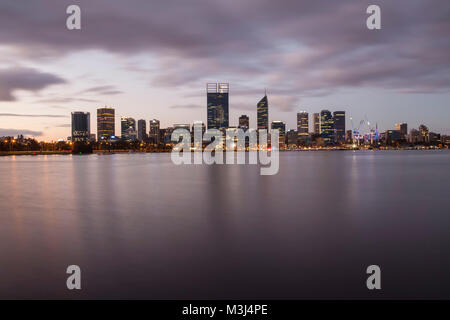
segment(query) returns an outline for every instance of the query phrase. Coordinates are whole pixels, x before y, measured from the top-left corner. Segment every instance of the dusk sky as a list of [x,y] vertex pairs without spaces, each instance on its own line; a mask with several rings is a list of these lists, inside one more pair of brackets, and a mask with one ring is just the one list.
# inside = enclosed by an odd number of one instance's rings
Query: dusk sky
[[[251,127],[256,127],[256,105],[267,87],[269,103],[269,120],[284,120],[289,130],[296,127],[296,113],[303,110],[313,113],[323,109],[347,111],[347,129],[351,128],[349,118],[353,116],[355,123],[366,117],[381,130],[390,129],[398,122],[407,122],[410,129],[425,123],[434,132],[450,134],[450,1],[398,0],[394,1],[266,0],[173,0],[167,1],[121,0],[70,0],[0,0],[0,136],[22,133],[46,140],[65,138],[70,135],[70,111],[87,111],[91,113],[91,131],[96,133],[96,108],[107,105],[116,108],[116,134],[120,136],[119,117],[123,115],[145,120],[160,119],[162,127],[202,120],[206,123],[206,82],[230,82],[230,125],[237,125],[240,114],[249,114]],[[366,25],[366,9],[370,3],[381,6],[382,30],[367,30]],[[74,3],[81,7],[82,29],[70,31],[66,27],[66,7]]]

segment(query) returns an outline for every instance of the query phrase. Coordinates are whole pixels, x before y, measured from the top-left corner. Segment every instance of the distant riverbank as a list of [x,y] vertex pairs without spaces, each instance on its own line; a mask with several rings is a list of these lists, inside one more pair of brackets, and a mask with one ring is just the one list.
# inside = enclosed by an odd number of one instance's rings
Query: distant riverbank
[[[305,151],[359,151],[363,150],[376,151],[391,151],[414,150],[449,150],[446,148],[405,148],[377,149],[356,149],[334,148],[314,148],[308,149],[306,148],[304,149],[280,150],[280,152]],[[17,156],[26,155],[30,156],[45,155],[69,155],[73,152],[69,150],[70,151],[65,151],[0,151],[0,156]],[[113,150],[109,151],[105,150],[94,150],[93,153],[96,154],[115,154],[119,153],[121,154],[128,153],[132,154],[139,153],[168,153],[172,151],[157,150],[159,151],[150,151],[128,150]]]

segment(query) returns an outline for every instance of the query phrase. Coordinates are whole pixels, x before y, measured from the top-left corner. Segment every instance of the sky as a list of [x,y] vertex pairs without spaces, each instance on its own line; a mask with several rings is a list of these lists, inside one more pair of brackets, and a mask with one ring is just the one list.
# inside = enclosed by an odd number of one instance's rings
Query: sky
[[[407,122],[410,129],[425,123],[433,132],[450,133],[450,0],[345,1],[311,0],[170,0],[162,1],[140,0],[30,0],[26,1],[0,0],[0,136],[23,134],[42,140],[64,139],[70,135],[70,113],[74,111],[91,112],[91,132],[96,133],[96,108],[110,106],[116,108],[116,134],[120,135],[120,116],[130,116],[136,119],[160,119],[162,127],[201,120],[206,122],[206,82],[230,82],[230,126],[237,125],[241,113],[250,116],[250,127],[256,127],[256,105],[267,89],[269,104],[269,120],[285,120],[288,129],[296,129],[296,112],[303,111],[314,113],[323,109],[347,111],[347,129],[351,128],[350,116],[356,124],[366,118],[381,130],[391,129],[399,122]],[[66,7],[75,3],[81,7],[81,30],[67,30],[66,25]],[[381,30],[370,30],[366,28],[367,8],[371,3],[381,7]]]

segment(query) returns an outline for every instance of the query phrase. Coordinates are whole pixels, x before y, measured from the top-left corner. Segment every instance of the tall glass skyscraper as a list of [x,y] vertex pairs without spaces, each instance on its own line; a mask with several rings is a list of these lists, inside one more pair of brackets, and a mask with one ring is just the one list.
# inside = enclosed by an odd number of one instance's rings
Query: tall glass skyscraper
[[89,141],[90,137],[90,113],[88,112],[72,112],[71,117],[71,123],[72,133],[71,140],[74,142],[78,142],[80,141],[85,142]]
[[297,113],[297,130],[299,138],[309,136],[309,115],[307,112],[303,111]]
[[268,99],[266,93],[265,95],[257,104],[257,128],[260,129],[269,129],[268,107]]
[[313,116],[313,132],[315,135],[319,135],[321,131],[320,130],[320,113],[314,113]]
[[286,133],[286,124],[282,121],[272,121],[271,125],[271,129],[278,129],[279,131],[279,146],[280,148],[284,148],[285,147]]
[[143,141],[147,139],[146,126],[146,121],[142,119],[138,120],[138,125],[137,138],[139,141]]
[[330,111],[326,110],[322,110],[320,114],[321,116],[321,122],[320,126],[321,132],[321,136],[324,140],[325,144],[330,144],[334,142],[334,123],[332,115]]
[[344,143],[345,141],[345,134],[346,130],[345,119],[345,111],[335,111],[334,113],[333,111],[334,129],[334,141],[337,143]]
[[103,139],[108,139],[115,135],[115,112],[114,108],[105,107],[97,109],[97,137],[99,141]]
[[229,127],[229,83],[207,83],[207,125],[208,129],[216,129],[225,128],[225,129]]
[[160,134],[160,121],[155,119],[151,120],[150,119],[149,126],[150,124],[149,135],[149,139],[151,143],[155,144],[159,144],[161,135]]
[[133,141],[137,139],[136,123],[135,119],[134,119],[130,117],[121,117],[121,138],[125,140],[129,140]]

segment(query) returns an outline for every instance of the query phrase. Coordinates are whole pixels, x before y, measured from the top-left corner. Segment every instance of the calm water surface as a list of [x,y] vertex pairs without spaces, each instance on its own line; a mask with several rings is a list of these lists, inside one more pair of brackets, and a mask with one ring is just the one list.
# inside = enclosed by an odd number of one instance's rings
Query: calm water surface
[[[132,154],[73,156],[0,157],[0,298],[333,298],[450,298],[450,151],[398,151],[350,152],[289,152],[280,154],[280,172],[274,176],[260,176],[257,165],[211,166],[174,166],[168,154]],[[380,265],[382,272],[382,292],[369,292],[366,288],[366,267],[372,264]],[[82,268],[82,290],[77,292],[66,290],[66,267],[73,263]]]

